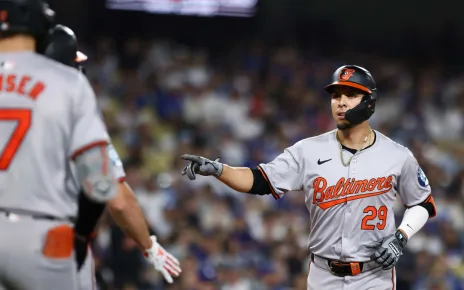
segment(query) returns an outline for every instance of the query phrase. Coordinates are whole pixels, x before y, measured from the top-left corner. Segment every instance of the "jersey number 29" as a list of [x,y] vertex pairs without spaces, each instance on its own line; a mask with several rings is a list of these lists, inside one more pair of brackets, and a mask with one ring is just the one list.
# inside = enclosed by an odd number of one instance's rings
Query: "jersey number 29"
[[[367,214],[362,220],[361,229],[364,230],[374,230],[376,226],[378,230],[382,230],[385,228],[387,219],[387,214],[388,210],[386,206],[382,205],[384,206],[380,206],[377,210],[377,208],[373,206],[368,206],[364,209],[363,213]],[[378,222],[373,224],[369,223],[371,221],[377,218]]]
[[0,109],[0,122],[12,122],[16,121],[17,125],[13,131],[9,139],[6,143],[4,148],[0,154],[0,171],[4,171],[7,170],[15,155],[31,125],[31,110],[27,109],[17,109],[9,108],[7,109]]

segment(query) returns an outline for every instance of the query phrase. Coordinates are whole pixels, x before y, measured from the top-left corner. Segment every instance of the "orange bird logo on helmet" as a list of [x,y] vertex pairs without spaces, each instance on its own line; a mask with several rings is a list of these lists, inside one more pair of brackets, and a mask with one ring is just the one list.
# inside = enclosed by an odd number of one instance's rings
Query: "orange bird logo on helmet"
[[354,69],[344,68],[341,72],[339,76],[339,79],[344,81],[348,81],[353,75],[355,72],[355,70]]

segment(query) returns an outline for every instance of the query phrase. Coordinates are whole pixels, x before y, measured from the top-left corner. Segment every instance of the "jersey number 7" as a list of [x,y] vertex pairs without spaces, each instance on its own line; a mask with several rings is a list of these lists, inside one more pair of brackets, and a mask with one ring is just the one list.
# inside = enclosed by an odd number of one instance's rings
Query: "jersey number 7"
[[13,131],[3,150],[1,151],[0,156],[0,171],[4,171],[7,170],[31,125],[31,117],[32,113],[30,109],[0,109],[0,122],[9,122],[16,121],[17,125]]

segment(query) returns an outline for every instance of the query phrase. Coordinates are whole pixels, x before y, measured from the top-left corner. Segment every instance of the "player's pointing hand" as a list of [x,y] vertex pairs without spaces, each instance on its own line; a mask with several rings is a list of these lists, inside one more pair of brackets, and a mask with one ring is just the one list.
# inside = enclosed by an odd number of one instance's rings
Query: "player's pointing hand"
[[219,162],[220,157],[213,161],[203,157],[196,155],[183,154],[181,158],[190,162],[182,171],[182,175],[187,175],[190,180],[195,180],[197,174],[205,176],[209,176],[212,175],[218,177],[221,175],[223,168],[223,164]]

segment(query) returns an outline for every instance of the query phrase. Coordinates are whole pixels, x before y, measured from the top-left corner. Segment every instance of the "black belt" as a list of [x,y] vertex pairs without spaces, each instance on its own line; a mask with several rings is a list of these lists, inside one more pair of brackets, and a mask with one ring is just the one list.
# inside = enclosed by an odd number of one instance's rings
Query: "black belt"
[[41,213],[26,210],[18,209],[14,209],[0,208],[0,212],[4,213],[7,217],[12,216],[10,215],[28,216],[34,219],[44,220],[59,221],[75,223],[77,218],[73,217],[57,217],[52,215]]
[[[318,258],[326,260],[329,267],[331,271],[334,275],[342,277],[347,276],[354,276],[359,274],[362,272],[364,264],[363,262],[346,262],[335,260],[328,259],[321,257],[318,256]],[[314,254],[311,254],[311,261],[314,262]]]

